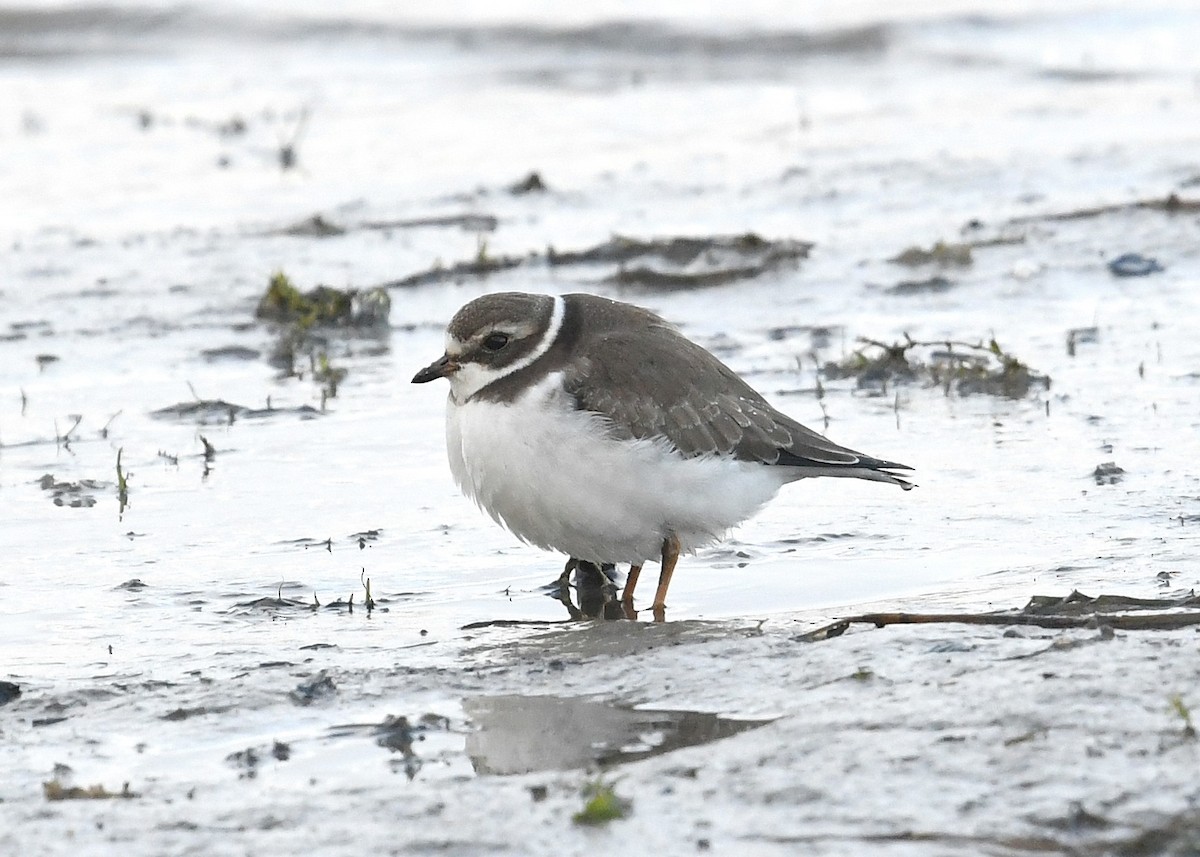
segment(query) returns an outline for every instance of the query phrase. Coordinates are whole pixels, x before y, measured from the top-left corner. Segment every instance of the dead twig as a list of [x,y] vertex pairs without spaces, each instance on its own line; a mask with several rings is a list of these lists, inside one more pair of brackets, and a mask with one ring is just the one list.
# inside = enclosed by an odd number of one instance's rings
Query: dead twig
[[902,612],[863,614],[839,620],[793,638],[801,642],[816,642],[840,636],[853,624],[871,624],[879,628],[895,624],[931,624],[1018,625],[1057,629],[1098,627],[1106,626],[1115,630],[1171,630],[1200,624],[1200,613],[1158,613],[1134,615],[1125,614],[1041,615],[1025,613],[957,613],[927,614]]

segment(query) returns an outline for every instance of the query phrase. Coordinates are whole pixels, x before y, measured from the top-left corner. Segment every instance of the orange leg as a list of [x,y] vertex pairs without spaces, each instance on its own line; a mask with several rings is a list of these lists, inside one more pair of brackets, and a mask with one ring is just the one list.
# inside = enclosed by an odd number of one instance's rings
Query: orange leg
[[631,565],[623,591],[622,596],[622,604],[624,615],[629,619],[636,619],[636,612],[633,607],[633,596],[640,574],[642,565]]
[[661,622],[665,620],[665,601],[668,588],[680,554],[680,544],[678,538],[673,534],[664,539],[662,551],[661,569],[658,586],[652,608],[656,622]]

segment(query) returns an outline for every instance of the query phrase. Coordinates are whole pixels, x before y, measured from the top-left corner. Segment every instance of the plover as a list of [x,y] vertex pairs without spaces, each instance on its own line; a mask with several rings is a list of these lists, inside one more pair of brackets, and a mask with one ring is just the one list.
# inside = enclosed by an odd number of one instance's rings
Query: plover
[[626,613],[633,616],[633,595],[642,566],[649,560],[661,560],[660,582],[652,605],[656,619],[663,616],[667,591],[679,556],[712,543],[759,510],[786,483],[809,477],[851,477],[913,487],[896,472],[912,468],[843,448],[777,410],[727,366],[654,313],[629,304],[587,294],[549,295],[499,292],[478,298],[461,307],[447,326],[445,354],[413,376],[413,384],[448,378],[450,385],[446,416],[446,441],[451,472],[461,489],[494,519],[525,542],[594,564],[627,563],[631,566],[621,599]]

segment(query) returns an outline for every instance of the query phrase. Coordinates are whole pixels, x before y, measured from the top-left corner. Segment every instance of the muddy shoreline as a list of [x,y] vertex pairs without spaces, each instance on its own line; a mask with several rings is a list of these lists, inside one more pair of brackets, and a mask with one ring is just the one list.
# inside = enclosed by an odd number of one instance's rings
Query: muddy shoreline
[[[1138,8],[1070,0],[1052,14],[998,3],[937,0],[919,5],[855,3],[821,12],[775,5],[622,8],[502,4],[471,17],[418,1],[400,17],[351,1],[337,18],[292,5],[54,7],[0,12],[0,199],[0,542],[0,852],[27,854],[583,854],[612,848],[668,854],[1187,855],[1200,849],[1195,718],[1199,638],[1192,621],[1200,546],[1200,320],[1195,91],[1200,14],[1169,0]],[[555,583],[565,560],[519,544],[460,496],[445,465],[442,393],[410,385],[455,309],[479,293],[589,291],[644,304],[672,320],[797,419],[845,443],[915,466],[920,489],[902,494],[828,479],[793,486],[723,543],[680,565],[665,622],[580,620],[596,599]]]

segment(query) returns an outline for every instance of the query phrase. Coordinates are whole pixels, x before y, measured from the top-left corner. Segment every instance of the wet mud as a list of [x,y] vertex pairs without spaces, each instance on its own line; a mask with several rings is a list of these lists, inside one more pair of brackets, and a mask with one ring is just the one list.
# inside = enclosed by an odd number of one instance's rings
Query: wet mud
[[[420,1],[395,14],[351,2],[334,17],[287,6],[37,8],[0,10],[0,247],[0,852],[18,854],[592,854],[601,849],[670,854],[1196,854],[1200,448],[1195,136],[1197,11],[1165,0],[1132,11],[1081,0],[1019,14],[1000,3],[810,9],[525,9],[503,5],[471,17]],[[680,563],[663,623],[618,609],[626,569],[574,562],[519,544],[459,496],[445,465],[443,396],[406,382],[443,344],[443,324],[469,298],[504,289],[595,292],[648,305],[714,352],[782,409],[840,441],[914,465],[920,490],[884,493],[844,480],[803,480],[720,544]]]

